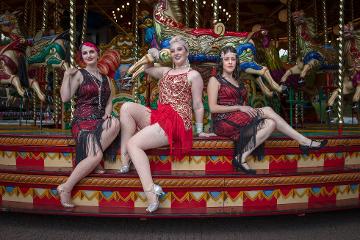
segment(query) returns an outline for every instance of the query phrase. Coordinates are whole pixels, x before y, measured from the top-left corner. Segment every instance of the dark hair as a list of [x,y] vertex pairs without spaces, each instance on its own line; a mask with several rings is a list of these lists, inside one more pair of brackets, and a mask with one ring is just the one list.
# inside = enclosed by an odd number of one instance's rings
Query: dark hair
[[217,75],[220,76],[222,75],[223,71],[223,60],[221,56],[222,55],[224,55],[230,52],[236,54],[236,66],[234,70],[233,75],[234,79],[240,83],[240,67],[239,63],[236,49],[232,46],[226,46],[222,48],[220,52],[220,55],[217,68]]

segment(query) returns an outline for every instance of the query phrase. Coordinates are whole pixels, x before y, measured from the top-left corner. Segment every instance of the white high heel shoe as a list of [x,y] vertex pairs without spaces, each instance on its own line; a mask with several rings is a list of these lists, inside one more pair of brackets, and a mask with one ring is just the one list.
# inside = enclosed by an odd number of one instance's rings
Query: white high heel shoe
[[146,212],[147,212],[151,213],[155,211],[159,208],[159,197],[160,197],[165,194],[162,189],[161,186],[154,184],[153,183],[152,189],[149,191],[145,191],[145,193],[151,193],[156,195],[156,201],[151,203],[150,202],[147,208],[146,207]]

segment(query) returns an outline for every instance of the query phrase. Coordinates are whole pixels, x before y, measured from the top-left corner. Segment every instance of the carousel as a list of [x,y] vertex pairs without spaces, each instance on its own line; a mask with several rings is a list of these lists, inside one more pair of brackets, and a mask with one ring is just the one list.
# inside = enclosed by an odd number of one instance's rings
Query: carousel
[[[0,188],[0,210],[29,213],[142,218],[219,217],[283,214],[304,214],[312,212],[356,208],[360,206],[360,106],[360,4],[353,0],[321,1],[314,0],[248,1],[191,0],[122,1],[112,1],[40,0],[18,1],[12,3],[0,2]],[[232,165],[235,144],[229,139],[217,136],[208,138],[194,137],[192,151],[180,161],[174,161],[168,148],[147,150],[154,181],[162,186],[165,193],[160,199],[160,209],[152,214],[146,213],[147,201],[135,168],[124,174],[119,174],[121,150],[113,163],[104,162],[105,173],[92,173],[77,184],[72,192],[72,201],[77,207],[69,209],[62,207],[56,187],[67,179],[75,165],[75,143],[70,131],[74,102],[62,103],[59,91],[64,71],[70,67],[81,67],[77,53],[78,46],[87,39],[99,44],[101,55],[98,66],[102,73],[111,77],[113,91],[117,93],[113,99],[113,114],[118,115],[122,104],[131,100],[152,108],[157,108],[158,85],[145,74],[143,64],[153,61],[157,64],[171,66],[171,61],[168,40],[173,35],[183,36],[190,48],[189,60],[192,67],[200,72],[205,84],[203,99],[205,108],[204,123],[206,131],[211,132],[212,121],[207,102],[206,86],[208,79],[216,74],[216,66],[220,49],[230,43],[242,50],[246,61],[263,67],[261,71],[243,71],[241,77],[246,84],[249,105],[256,107],[270,106],[298,131],[313,139],[328,139],[328,144],[319,151],[302,153],[297,142],[275,131],[265,143],[265,156],[261,159],[251,155],[247,161],[256,174],[251,175],[235,171]],[[160,49],[159,59],[152,59],[146,51],[151,48]]]

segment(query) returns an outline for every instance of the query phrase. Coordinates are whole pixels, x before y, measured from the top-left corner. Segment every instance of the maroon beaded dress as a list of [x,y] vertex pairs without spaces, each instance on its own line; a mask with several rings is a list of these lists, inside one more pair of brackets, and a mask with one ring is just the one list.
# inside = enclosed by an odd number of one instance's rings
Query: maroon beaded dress
[[[261,111],[256,109],[257,113],[255,117],[253,117],[244,112],[238,111],[223,113],[213,113],[212,115],[214,132],[219,136],[228,137],[235,141],[235,156],[253,148],[256,143],[256,138],[255,138],[257,131],[261,126],[263,122]],[[239,87],[234,85],[221,76],[217,76],[217,79],[220,84],[220,87],[218,91],[218,97],[217,104],[220,105],[232,106],[237,105],[244,105],[247,98],[247,92],[245,88],[241,83]],[[263,155],[263,145],[253,153],[260,155]]]
[[[104,121],[103,117],[105,113],[105,108],[111,93],[110,87],[107,78],[103,74],[101,81],[84,69],[80,69],[80,71],[83,76],[83,80],[76,92],[75,105],[75,110],[73,115],[72,128],[72,134],[76,141],[76,162],[78,163],[88,155],[89,144],[93,144],[93,150],[97,145],[102,152],[103,152],[100,142],[102,131],[104,130],[103,125]],[[114,140],[112,145],[105,151],[105,159],[110,160],[114,160],[115,152],[119,144],[119,137]],[[109,127],[111,121],[107,121],[108,123],[105,128]]]
[[158,108],[151,111],[151,124],[158,123],[167,135],[170,148],[170,154],[174,155],[176,159],[180,159],[192,149],[192,111],[191,102],[192,100],[191,85],[188,80],[188,75],[189,71],[181,74],[173,75],[166,73],[159,81],[159,93]]

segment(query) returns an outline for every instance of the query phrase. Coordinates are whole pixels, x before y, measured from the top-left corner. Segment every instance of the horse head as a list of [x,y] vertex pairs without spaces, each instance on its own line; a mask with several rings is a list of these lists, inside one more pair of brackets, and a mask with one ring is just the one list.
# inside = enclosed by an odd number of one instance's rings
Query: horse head
[[15,11],[11,13],[7,12],[1,15],[0,16],[0,30],[3,34],[7,35],[11,34],[11,33],[20,35],[20,30],[18,25],[17,14],[18,16],[20,12],[19,11]]
[[301,25],[305,23],[305,15],[303,10],[298,10],[300,11],[296,11],[292,13],[292,18],[294,22],[295,25],[297,26]]

